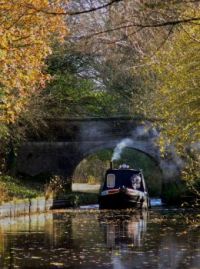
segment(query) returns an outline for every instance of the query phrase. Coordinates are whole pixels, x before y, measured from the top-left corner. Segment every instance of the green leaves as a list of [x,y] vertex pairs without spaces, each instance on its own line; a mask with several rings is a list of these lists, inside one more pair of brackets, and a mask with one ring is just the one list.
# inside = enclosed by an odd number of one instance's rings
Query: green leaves
[[[192,143],[200,141],[200,96],[199,92],[200,84],[199,78],[200,74],[199,64],[200,60],[199,54],[200,46],[199,40],[200,34],[200,29],[199,25],[192,24],[194,25],[184,25],[181,30],[179,29],[175,31],[171,37],[167,41],[160,51],[151,59],[151,63],[148,67],[149,77],[153,73],[155,78],[151,80],[153,90],[151,94],[151,101],[147,110],[149,112],[164,120],[162,123],[163,130],[162,128],[160,143],[161,148],[165,149],[168,144],[173,144],[179,156],[183,158],[186,166],[183,172],[183,176],[185,179],[195,181],[200,178],[200,162],[194,160],[200,156],[200,151],[196,151],[195,156],[190,153]],[[195,10],[191,7],[185,12],[185,16],[190,16]]]

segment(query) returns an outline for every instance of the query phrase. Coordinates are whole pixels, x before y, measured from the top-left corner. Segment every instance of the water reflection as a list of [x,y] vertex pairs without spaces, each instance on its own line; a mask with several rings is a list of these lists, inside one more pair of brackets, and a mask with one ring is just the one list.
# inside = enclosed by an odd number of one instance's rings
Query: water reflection
[[146,268],[195,269],[199,268],[200,260],[200,233],[198,227],[192,227],[183,222],[176,222],[170,221],[176,216],[175,212],[169,219],[163,217],[162,212],[107,211],[91,210],[81,210],[79,211],[68,211],[60,213],[53,213],[3,220],[0,221],[0,268],[66,268],[85,268],[119,269]]
[[104,213],[101,214],[100,223],[103,228],[104,228],[106,236],[106,243],[107,247],[113,249],[119,246],[121,249],[134,246],[140,247],[142,244],[142,240],[146,231],[147,227],[147,217],[148,213],[147,211],[139,212],[135,211],[137,212],[132,213],[123,215],[119,214],[118,216],[117,213],[114,217],[109,215],[104,215]]

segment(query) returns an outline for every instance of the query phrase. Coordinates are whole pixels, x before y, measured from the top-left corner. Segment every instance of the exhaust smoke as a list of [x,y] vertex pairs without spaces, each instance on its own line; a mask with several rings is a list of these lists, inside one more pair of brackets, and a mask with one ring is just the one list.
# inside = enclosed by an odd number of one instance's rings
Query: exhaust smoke
[[123,139],[121,142],[120,141],[117,145],[114,150],[113,155],[111,161],[118,160],[119,160],[124,149],[126,147],[133,145],[133,141],[129,138],[127,138]]
[[124,149],[124,148],[135,145],[134,144],[134,140],[146,136],[151,137],[152,141],[156,138],[157,138],[159,134],[158,133],[153,127],[152,129],[152,125],[146,123],[146,125],[136,127],[133,131],[132,134],[133,135],[129,138],[125,138],[118,143],[114,150],[111,161],[118,160],[119,160]]

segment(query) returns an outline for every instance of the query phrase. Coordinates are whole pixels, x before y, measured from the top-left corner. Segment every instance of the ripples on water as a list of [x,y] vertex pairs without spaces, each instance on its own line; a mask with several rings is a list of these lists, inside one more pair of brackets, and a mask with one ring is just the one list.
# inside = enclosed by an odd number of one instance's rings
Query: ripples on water
[[29,217],[29,216],[14,219],[0,220],[0,268],[69,268],[77,269],[81,268],[88,269],[98,268],[111,269],[155,268],[166,269],[200,269],[200,233],[198,224],[189,224],[187,219],[198,217],[198,213],[185,213],[177,214],[177,212],[170,210],[166,211],[160,209],[142,212],[130,210],[120,211],[100,211],[97,209],[87,209],[83,210],[71,210],[38,215]]

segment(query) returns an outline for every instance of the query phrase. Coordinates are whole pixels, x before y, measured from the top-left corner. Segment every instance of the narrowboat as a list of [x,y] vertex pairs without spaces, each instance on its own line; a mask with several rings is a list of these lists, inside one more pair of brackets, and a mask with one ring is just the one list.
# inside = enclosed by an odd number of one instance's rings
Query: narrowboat
[[150,201],[142,170],[138,170],[129,168],[129,166],[125,164],[121,165],[118,169],[114,169],[111,161],[110,167],[105,174],[105,180],[101,189],[99,197],[99,209],[107,209],[130,208],[142,208],[146,209],[150,207]]

